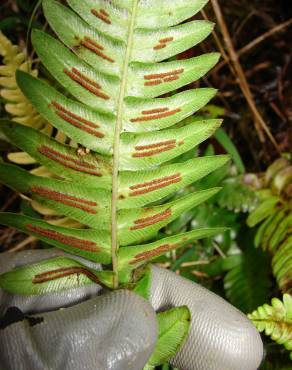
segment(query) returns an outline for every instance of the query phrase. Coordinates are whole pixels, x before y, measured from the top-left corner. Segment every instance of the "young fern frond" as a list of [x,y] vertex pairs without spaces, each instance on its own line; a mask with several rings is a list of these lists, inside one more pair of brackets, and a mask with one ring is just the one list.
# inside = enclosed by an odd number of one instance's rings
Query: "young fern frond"
[[[21,70],[27,72],[31,70],[32,63],[26,56],[25,52],[20,51],[18,45],[13,45],[9,39],[0,31],[0,54],[2,57],[2,64],[0,67],[0,95],[6,102],[4,106],[6,111],[10,116],[12,120],[21,124],[33,127],[39,129],[43,129],[47,124],[44,118],[40,115],[29,101],[23,94],[17,84],[16,79],[16,71]],[[9,153],[8,158],[13,162],[21,164],[31,164],[36,162],[32,158],[25,153],[21,152],[19,153]],[[30,73],[34,76],[38,75],[38,69],[33,69]]]
[[249,216],[247,222],[250,228],[260,224],[255,240],[255,244],[270,252],[273,258],[272,262],[273,272],[282,291],[288,293],[292,293],[292,272],[291,268],[292,254],[292,198],[292,167],[288,159],[280,158],[271,165],[268,169],[265,176],[265,186],[260,192],[262,199],[258,207]]
[[[247,316],[253,321],[253,322],[260,332],[265,332],[266,335],[271,337],[271,339],[282,345],[289,351],[292,351],[292,302],[292,296],[288,294],[284,294],[283,298],[283,302],[277,298],[272,298],[271,305],[265,304]],[[290,357],[292,361],[292,352],[291,352]]]
[[[19,123],[25,125],[40,129],[44,127],[47,123],[43,117],[39,114],[33,106],[23,94],[17,84],[16,79],[16,71],[20,70],[25,72],[29,72],[31,67],[31,62],[24,53],[19,50],[18,46],[12,44],[10,40],[0,31],[0,54],[3,58],[3,63],[0,67],[0,94],[7,102],[5,105],[5,109],[11,116],[14,121]],[[33,69],[30,73],[34,76],[38,75],[38,69]]]
[[[36,293],[35,285],[47,284],[45,289],[70,288],[70,276],[81,273],[86,277],[115,288],[121,283],[128,283],[133,277],[133,271],[159,255],[186,245],[197,239],[214,235],[219,229],[201,229],[154,241],[158,231],[185,212],[214,195],[219,189],[199,191],[168,203],[162,203],[165,198],[207,175],[227,162],[228,156],[213,156],[193,159],[177,164],[174,159],[193,148],[209,137],[220,126],[220,119],[183,121],[205,105],[215,94],[215,89],[205,88],[175,92],[180,88],[197,80],[210,70],[218,60],[218,54],[212,53],[185,60],[175,60],[173,57],[200,42],[212,32],[213,24],[201,20],[180,24],[200,10],[208,0],[148,0],[119,0],[112,2],[101,0],[68,0],[68,8],[53,0],[43,0],[44,15],[60,40],[36,29],[32,34],[33,45],[42,63],[63,88],[62,92],[52,86],[19,70],[17,80],[22,91],[44,118],[56,128],[87,149],[83,154],[70,145],[61,143],[31,128],[7,123],[4,131],[13,143],[55,174],[56,179],[40,178],[14,166],[1,164],[1,181],[61,213],[87,225],[85,230],[73,229],[50,225],[44,221],[13,214],[0,216],[0,223],[14,226],[68,252],[113,267],[102,273],[83,267],[70,266],[70,260],[58,259],[42,264],[17,270],[17,278],[26,280],[25,290]],[[15,271],[1,276],[0,285],[12,291]],[[60,284],[53,284],[57,278]]]

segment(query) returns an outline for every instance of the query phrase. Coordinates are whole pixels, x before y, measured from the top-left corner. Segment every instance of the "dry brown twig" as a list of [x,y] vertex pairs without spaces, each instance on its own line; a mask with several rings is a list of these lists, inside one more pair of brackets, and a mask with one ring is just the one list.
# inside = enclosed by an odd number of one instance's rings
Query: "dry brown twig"
[[[228,64],[231,71],[234,75],[235,72],[231,63],[230,62],[229,57],[225,51],[220,39],[217,34],[215,30],[213,30],[212,33],[212,35],[217,46],[224,60],[224,65],[227,64]],[[208,21],[210,20],[204,11],[205,10],[201,10],[201,13],[204,19]]]
[[[30,244],[32,244],[37,240],[35,237],[31,236],[26,238],[20,242],[15,246],[9,249],[8,252],[15,252],[19,251],[23,249]],[[33,246],[31,245],[30,247],[32,250]]]
[[[292,25],[292,18],[289,20],[278,25],[256,38],[246,45],[237,51],[238,56],[240,57],[251,50],[256,46],[270,37],[277,33],[282,31],[286,28]],[[215,71],[217,72],[227,64],[227,62],[225,59],[217,65],[214,70]]]
[[255,121],[255,127],[261,142],[264,142],[264,132],[273,144],[276,150],[280,153],[280,150],[277,143],[265,122],[258,110],[255,104],[249,85],[242,67],[240,63],[238,54],[235,49],[228,29],[226,24],[219,4],[217,0],[211,0],[212,6],[218,22],[226,47],[227,53],[231,62],[236,73],[238,83],[246,99],[250,109],[253,114]]
[[281,31],[285,28],[290,27],[288,26],[292,25],[292,17],[291,19],[276,26],[263,34],[256,38],[245,46],[239,50],[238,54],[241,55],[245,53],[259,44],[276,33],[280,32]]

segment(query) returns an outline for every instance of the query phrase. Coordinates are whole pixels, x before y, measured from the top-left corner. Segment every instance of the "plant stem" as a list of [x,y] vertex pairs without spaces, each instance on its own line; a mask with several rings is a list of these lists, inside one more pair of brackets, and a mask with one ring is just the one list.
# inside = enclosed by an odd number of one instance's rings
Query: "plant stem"
[[127,85],[128,69],[129,63],[131,56],[136,15],[138,6],[138,0],[134,0],[133,3],[130,24],[129,22],[128,37],[126,47],[126,53],[123,68],[121,82],[121,86],[118,101],[117,114],[117,118],[115,130],[114,143],[113,163],[112,186],[111,220],[111,244],[112,266],[114,274],[114,278],[113,285],[114,289],[118,288],[119,283],[118,278],[118,259],[117,255],[119,247],[117,232],[117,205],[118,201],[119,179],[119,161],[120,139],[122,124],[124,104],[124,99]]

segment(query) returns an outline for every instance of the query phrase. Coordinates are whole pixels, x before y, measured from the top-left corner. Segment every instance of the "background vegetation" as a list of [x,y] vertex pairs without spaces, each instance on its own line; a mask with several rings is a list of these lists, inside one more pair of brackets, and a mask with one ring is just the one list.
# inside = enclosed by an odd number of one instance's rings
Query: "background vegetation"
[[[158,259],[157,263],[203,285],[221,295],[247,314],[255,312],[250,316],[260,330],[268,334],[264,337],[267,356],[261,369],[282,370],[292,369],[289,353],[292,349],[292,209],[291,205],[292,187],[291,149],[292,145],[292,127],[291,84],[289,80],[291,69],[291,7],[286,0],[260,0],[251,2],[247,0],[212,0],[201,16],[216,22],[217,26],[209,40],[179,57],[183,58],[219,49],[223,58],[211,73],[197,84],[216,87],[219,91],[216,98],[200,114],[204,116],[224,118],[224,125],[211,140],[199,148],[184,155],[190,158],[198,154],[229,153],[233,163],[195,184],[197,190],[222,185],[222,191],[210,201],[184,214],[161,232],[161,237],[193,229],[199,226],[228,226],[230,230],[213,239],[205,240]],[[17,67],[28,71],[32,62],[32,73],[38,73],[48,81],[51,77],[37,59],[29,41],[28,32],[31,27],[46,29],[46,24],[36,0],[3,0],[0,7],[0,53],[4,67],[0,67],[1,104],[0,109],[1,118],[13,118],[19,122],[37,127],[62,140],[62,134],[55,131],[37,114],[18,91],[13,78]],[[38,205],[1,185],[1,211],[18,211],[37,217],[39,213],[45,213],[48,220],[55,223],[71,223],[69,219],[61,219],[55,214],[48,213]],[[45,244],[8,227],[1,227],[0,242],[1,251],[10,250],[15,251],[32,248],[47,248]],[[6,155],[16,151],[0,134],[0,148],[2,159],[31,166],[28,157],[20,153]],[[191,186],[183,191],[191,192]],[[17,46],[13,47],[9,40]],[[258,307],[265,306],[254,312]]]

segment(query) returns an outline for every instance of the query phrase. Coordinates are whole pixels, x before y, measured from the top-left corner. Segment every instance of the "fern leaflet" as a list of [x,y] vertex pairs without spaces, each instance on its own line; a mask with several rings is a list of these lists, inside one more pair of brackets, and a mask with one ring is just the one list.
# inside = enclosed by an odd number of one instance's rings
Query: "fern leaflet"
[[[265,304],[247,316],[253,321],[256,326],[260,332],[265,332],[266,335],[271,337],[275,341],[279,344],[283,345],[287,350],[291,351],[292,349],[292,296],[288,294],[284,294],[282,301],[277,298],[272,299],[271,305]],[[290,357],[292,361],[292,351]]]

